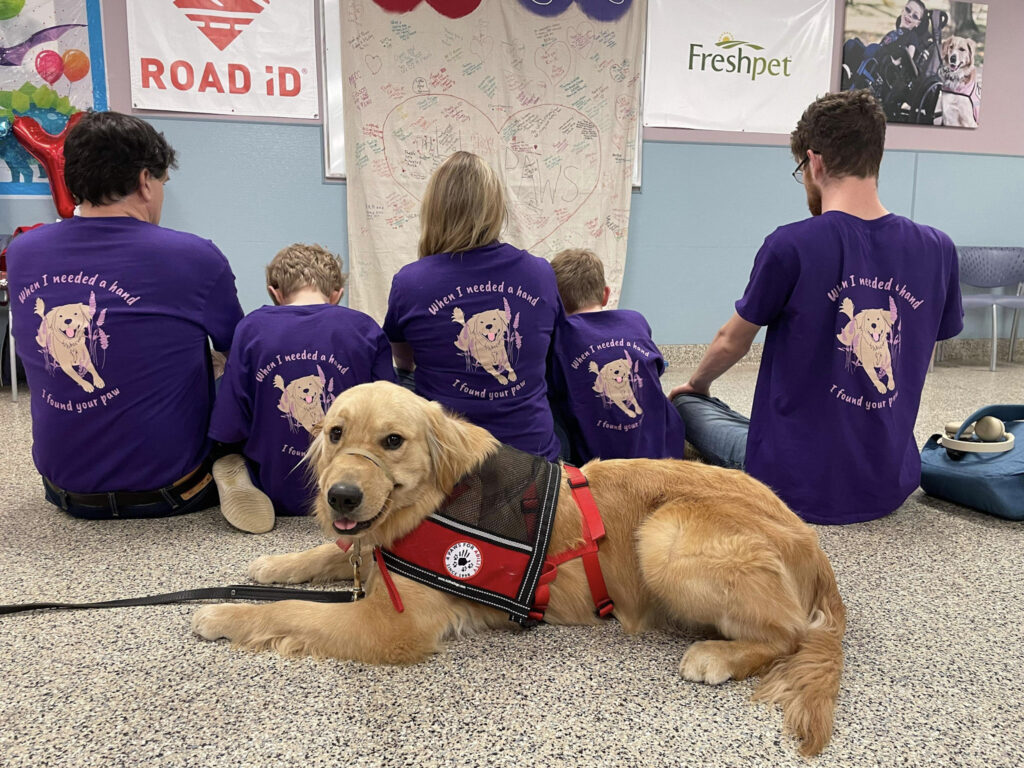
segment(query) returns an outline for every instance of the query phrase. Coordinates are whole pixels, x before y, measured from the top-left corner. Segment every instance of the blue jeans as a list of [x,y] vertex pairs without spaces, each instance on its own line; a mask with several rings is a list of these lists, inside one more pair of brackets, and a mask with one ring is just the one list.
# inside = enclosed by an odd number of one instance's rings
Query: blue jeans
[[717,398],[696,394],[684,394],[676,397],[673,403],[684,422],[686,439],[701,455],[707,463],[731,469],[744,470],[747,437],[749,430],[749,419],[734,411],[726,404]]

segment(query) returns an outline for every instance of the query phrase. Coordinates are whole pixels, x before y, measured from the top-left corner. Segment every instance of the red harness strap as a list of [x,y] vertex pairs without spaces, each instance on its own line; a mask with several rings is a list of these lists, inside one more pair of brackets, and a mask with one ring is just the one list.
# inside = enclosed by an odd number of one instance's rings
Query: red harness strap
[[585,571],[597,614],[601,618],[607,617],[615,608],[609,596],[600,566],[598,555],[598,540],[605,536],[605,531],[599,510],[590,491],[587,479],[578,468],[564,464],[574,499],[581,512],[584,543],[578,547],[546,558],[544,566],[535,594],[533,610],[529,614],[530,618],[542,621],[550,598],[549,586],[556,578],[558,565],[578,557],[582,558]]
[[[574,500],[581,512],[583,544],[575,548],[546,558],[535,593],[533,607],[528,617],[540,622],[543,618],[550,598],[549,586],[556,578],[558,565],[576,558],[582,558],[585,571],[597,614],[601,618],[607,617],[614,609],[601,571],[598,554],[598,540],[605,536],[605,529],[597,506],[590,491],[587,479],[577,467],[564,465]],[[400,595],[380,554],[379,548],[375,548],[375,560],[395,609],[401,613],[404,609]],[[347,546],[339,539],[338,546],[347,551]]]

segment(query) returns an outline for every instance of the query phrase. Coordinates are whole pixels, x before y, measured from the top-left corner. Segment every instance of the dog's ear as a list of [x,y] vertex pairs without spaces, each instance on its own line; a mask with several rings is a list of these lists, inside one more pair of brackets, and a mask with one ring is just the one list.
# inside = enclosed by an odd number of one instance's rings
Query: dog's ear
[[949,51],[951,47],[952,41],[952,36],[942,41],[941,46],[941,57],[945,60],[948,56]]
[[974,40],[970,38],[966,39],[968,49],[970,56],[970,60],[969,65],[973,65],[974,63],[976,48],[976,44]]
[[85,324],[89,324],[93,316],[93,312],[89,306],[85,304],[79,303],[79,310],[83,318]]
[[432,471],[439,491],[448,494],[460,478],[474,470],[497,448],[497,440],[487,431],[446,412],[440,404],[433,402],[427,406],[427,444]]

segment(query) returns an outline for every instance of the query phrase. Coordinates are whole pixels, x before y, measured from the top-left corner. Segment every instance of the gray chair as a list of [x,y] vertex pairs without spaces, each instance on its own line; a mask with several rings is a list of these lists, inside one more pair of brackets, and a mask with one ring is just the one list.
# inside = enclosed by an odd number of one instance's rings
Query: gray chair
[[1020,310],[1024,309],[1024,247],[980,247],[966,246],[957,248],[961,284],[979,288],[1008,288],[1009,291],[962,295],[962,301],[965,311],[971,308],[982,307],[991,309],[992,335],[990,369],[996,371],[998,332],[998,316],[1000,307],[1014,310],[1011,328],[1008,362],[1012,362],[1018,329]]

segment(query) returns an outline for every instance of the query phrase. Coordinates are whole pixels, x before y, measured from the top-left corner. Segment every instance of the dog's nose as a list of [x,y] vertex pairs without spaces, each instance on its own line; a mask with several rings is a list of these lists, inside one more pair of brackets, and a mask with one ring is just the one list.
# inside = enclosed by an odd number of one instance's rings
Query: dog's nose
[[329,488],[327,498],[329,506],[336,511],[343,514],[349,513],[360,505],[363,497],[362,491],[356,486],[344,483],[336,483]]
[[67,318],[62,321],[66,324],[71,324],[72,322],[72,318]]

